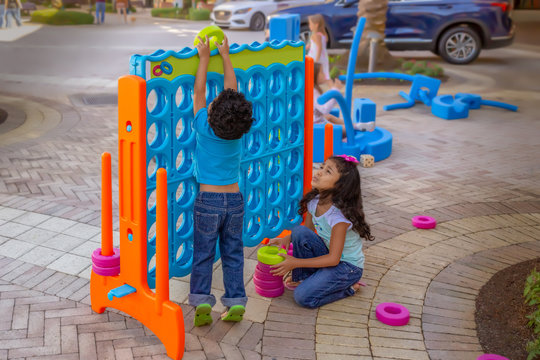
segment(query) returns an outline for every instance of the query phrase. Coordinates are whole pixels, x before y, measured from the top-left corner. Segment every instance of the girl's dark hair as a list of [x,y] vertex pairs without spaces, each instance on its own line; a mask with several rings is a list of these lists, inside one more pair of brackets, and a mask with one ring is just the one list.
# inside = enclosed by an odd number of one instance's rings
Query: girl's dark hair
[[371,241],[375,239],[371,234],[370,227],[366,222],[362,203],[360,175],[355,163],[348,161],[341,157],[332,156],[326,161],[333,161],[338,169],[340,176],[333,189],[320,192],[316,189],[313,189],[309,192],[301,199],[298,213],[302,215],[307,212],[307,204],[320,194],[320,198],[329,198],[332,202],[352,224],[352,229],[365,239]]
[[323,92],[319,84],[317,84],[317,80],[319,73],[323,71],[322,65],[319,63],[315,62],[314,65],[314,84],[313,82],[314,87],[319,93],[320,96],[321,94],[322,96]]

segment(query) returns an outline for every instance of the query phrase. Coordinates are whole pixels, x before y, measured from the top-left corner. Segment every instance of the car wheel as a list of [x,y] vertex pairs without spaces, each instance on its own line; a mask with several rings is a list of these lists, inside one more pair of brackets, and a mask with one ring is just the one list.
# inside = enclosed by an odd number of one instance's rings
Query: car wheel
[[311,33],[311,32],[308,25],[307,24],[301,26],[299,37],[299,40],[304,42],[307,45],[310,39]]
[[450,29],[445,32],[440,39],[438,46],[438,54],[446,61],[453,64],[467,64],[475,60],[481,52],[481,41],[477,32],[471,28],[465,25],[461,25]]
[[260,31],[264,30],[265,24],[265,18],[263,14],[261,13],[255,13],[252,17],[250,23],[250,30],[253,31]]

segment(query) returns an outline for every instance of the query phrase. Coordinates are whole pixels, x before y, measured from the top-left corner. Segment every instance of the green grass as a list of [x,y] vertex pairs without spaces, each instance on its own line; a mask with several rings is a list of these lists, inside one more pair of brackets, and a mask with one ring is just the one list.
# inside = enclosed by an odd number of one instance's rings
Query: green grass
[[526,347],[528,354],[527,360],[536,359],[540,354],[540,273],[536,272],[536,267],[527,278],[523,295],[525,298],[525,302],[528,306],[532,306],[534,310],[531,314],[526,316],[529,320],[527,325],[534,330],[535,339],[529,341]]
[[51,25],[72,25],[93,24],[94,20],[93,16],[88,14],[76,11],[70,11],[54,9],[46,9],[44,10],[37,10],[32,13],[31,18],[31,22],[41,23]]

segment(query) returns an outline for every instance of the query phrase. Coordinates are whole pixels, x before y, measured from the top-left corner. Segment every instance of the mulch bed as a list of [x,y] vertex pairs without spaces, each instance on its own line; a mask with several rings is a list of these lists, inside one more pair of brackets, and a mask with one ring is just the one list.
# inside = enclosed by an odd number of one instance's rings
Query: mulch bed
[[7,114],[8,116],[7,112],[0,108],[0,126],[7,118]]
[[475,316],[476,320],[478,337],[485,353],[498,354],[513,360],[525,360],[528,354],[525,349],[528,342],[534,339],[533,329],[527,327],[527,315],[533,312],[533,307],[529,307],[524,304],[523,292],[526,278],[535,267],[540,271],[540,259],[535,259],[514,265],[496,273],[480,291],[476,301],[476,311]]

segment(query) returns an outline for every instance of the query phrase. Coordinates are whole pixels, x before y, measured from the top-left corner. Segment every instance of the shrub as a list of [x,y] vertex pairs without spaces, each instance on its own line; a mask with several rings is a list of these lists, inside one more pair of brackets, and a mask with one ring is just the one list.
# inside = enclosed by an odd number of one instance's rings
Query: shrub
[[176,8],[155,8],[151,10],[151,16],[154,17],[168,18],[179,19],[185,19],[185,15],[182,11],[182,9]]
[[[114,9],[111,3],[106,3],[106,8],[105,12],[108,13],[115,13],[117,12],[115,8]],[[130,13],[136,13],[136,8],[132,6],[129,9]],[[91,13],[95,13],[96,9],[95,3],[91,8]]]
[[210,11],[207,9],[198,9],[190,8],[189,11],[189,19],[192,20],[196,21],[205,20],[209,20],[210,18]]
[[534,329],[534,334],[537,338],[527,343],[526,349],[529,354],[528,355],[527,360],[531,360],[540,355],[540,311],[540,274],[534,269],[531,274],[527,277],[524,291],[525,303],[535,309],[532,314],[526,316],[529,319],[528,326]]
[[340,76],[341,75],[341,71],[337,66],[333,66],[329,73],[331,79],[334,79]]
[[32,13],[31,17],[31,21],[50,25],[70,25],[89,24],[93,24],[94,20],[93,16],[85,13],[74,11],[69,11],[54,9],[46,9],[44,10],[37,10]]

